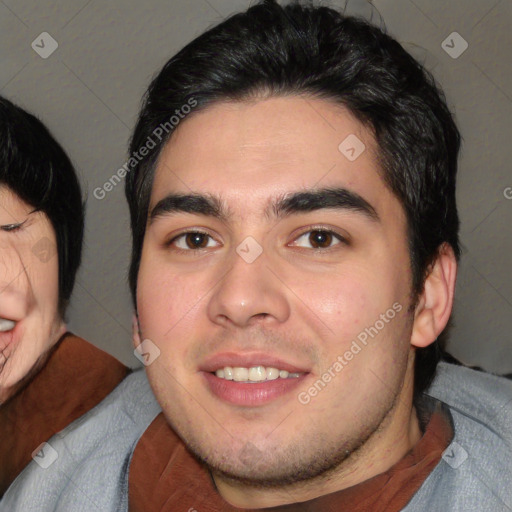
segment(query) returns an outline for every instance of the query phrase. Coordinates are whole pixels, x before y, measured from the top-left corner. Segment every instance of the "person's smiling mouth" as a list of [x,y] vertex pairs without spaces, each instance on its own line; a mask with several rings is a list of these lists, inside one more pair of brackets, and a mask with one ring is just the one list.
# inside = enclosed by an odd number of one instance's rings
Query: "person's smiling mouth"
[[298,387],[310,373],[308,369],[299,365],[287,362],[282,358],[260,353],[231,353],[218,354],[208,359],[200,368],[210,392],[223,401],[236,405],[250,407],[263,405],[287,394]]

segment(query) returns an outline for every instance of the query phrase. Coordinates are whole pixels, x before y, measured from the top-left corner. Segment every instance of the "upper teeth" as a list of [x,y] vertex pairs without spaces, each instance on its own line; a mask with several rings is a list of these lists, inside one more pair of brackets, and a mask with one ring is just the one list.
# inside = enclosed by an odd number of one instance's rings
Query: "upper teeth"
[[5,332],[10,330],[14,328],[16,324],[15,322],[11,320],[5,319],[0,318],[0,332]]
[[239,382],[259,382],[267,380],[274,380],[278,378],[297,378],[301,375],[298,373],[290,373],[285,370],[281,370],[271,367],[256,366],[251,368],[237,367],[229,367],[229,366],[217,370],[215,373],[216,376],[227,380],[233,380]]

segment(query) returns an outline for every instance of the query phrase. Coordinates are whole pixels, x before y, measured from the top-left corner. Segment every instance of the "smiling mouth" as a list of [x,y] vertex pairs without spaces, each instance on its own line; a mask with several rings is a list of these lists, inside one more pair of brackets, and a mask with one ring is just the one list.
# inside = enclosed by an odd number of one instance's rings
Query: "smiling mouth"
[[8,332],[12,330],[16,326],[16,322],[12,320],[1,318],[0,319],[0,332]]
[[310,372],[291,372],[274,367],[266,367],[262,365],[246,367],[235,367],[225,366],[213,371],[203,371],[205,382],[210,392],[219,399],[232,405],[246,407],[254,407],[269,404],[275,400],[289,396],[308,376]]
[[278,355],[247,350],[234,352],[231,351],[220,352],[212,356],[201,364],[198,369],[209,392],[222,402],[241,407],[252,407],[263,406],[279,399],[286,401],[286,397],[291,397],[294,390],[303,383],[311,374],[308,363],[289,360],[291,356],[282,357]]
[[212,374],[221,379],[243,383],[258,383],[280,379],[292,379],[301,377],[302,373],[291,373],[287,371],[273,367],[260,366],[242,367],[232,367],[228,366],[217,369],[215,372],[211,372]]

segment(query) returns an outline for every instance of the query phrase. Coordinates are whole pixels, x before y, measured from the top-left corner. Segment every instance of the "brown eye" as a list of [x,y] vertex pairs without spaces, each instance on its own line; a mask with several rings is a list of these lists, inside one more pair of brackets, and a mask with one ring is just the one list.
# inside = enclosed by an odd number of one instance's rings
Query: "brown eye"
[[207,246],[208,240],[208,235],[201,233],[187,233],[185,236],[185,242],[188,248],[192,249],[203,248]]
[[313,247],[318,248],[326,248],[330,246],[334,237],[333,237],[332,233],[325,231],[310,231],[309,241]]
[[346,243],[346,240],[340,235],[330,230],[318,229],[314,229],[306,232],[297,238],[293,245],[297,245],[303,247],[305,242],[311,249],[328,249],[341,243]]
[[175,247],[180,250],[185,251],[191,251],[208,248],[215,246],[215,241],[209,234],[198,231],[189,231],[181,234],[172,239],[167,245],[171,247]]

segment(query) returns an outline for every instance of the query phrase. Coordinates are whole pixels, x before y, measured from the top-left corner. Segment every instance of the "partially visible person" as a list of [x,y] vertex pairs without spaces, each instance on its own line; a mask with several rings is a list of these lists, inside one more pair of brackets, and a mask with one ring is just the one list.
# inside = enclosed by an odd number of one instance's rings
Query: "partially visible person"
[[0,98],[0,461],[0,497],[31,458],[40,444],[100,402],[130,371],[114,358],[66,330],[64,317],[80,263],[84,228],[84,210],[79,182],[71,162],[62,148],[38,119],[4,98]]

